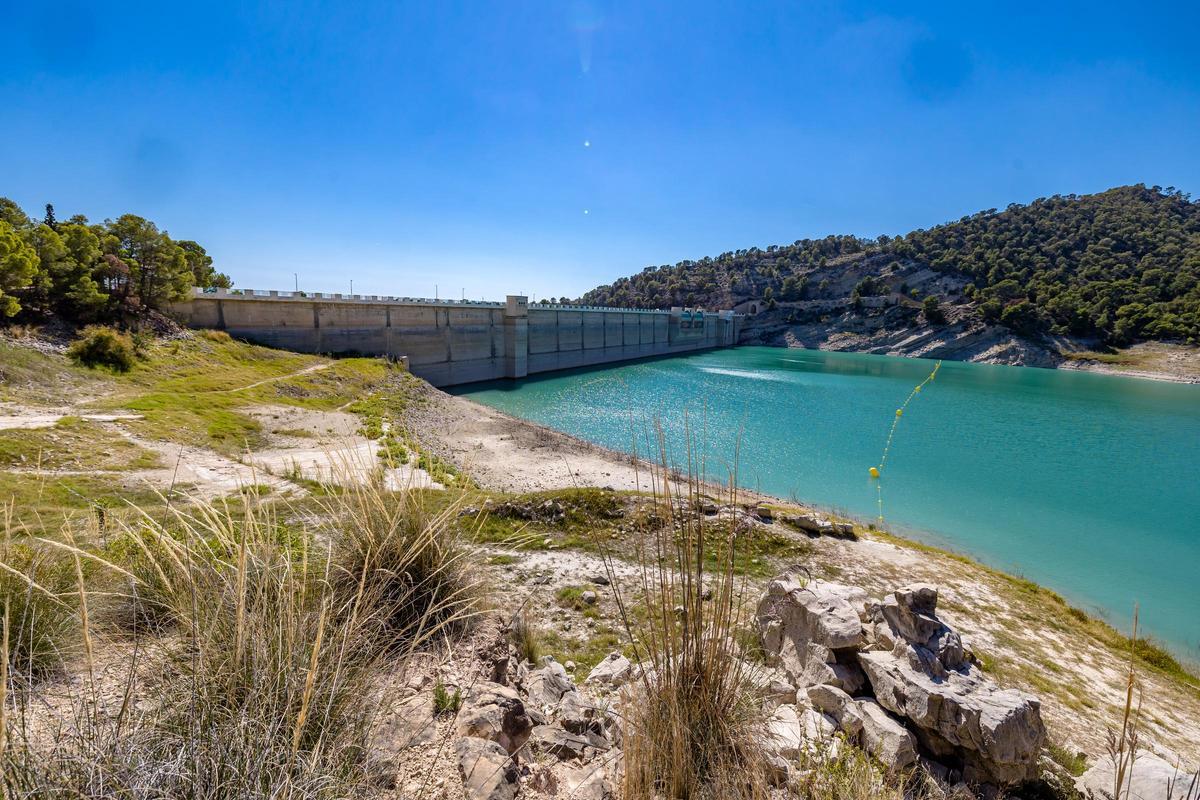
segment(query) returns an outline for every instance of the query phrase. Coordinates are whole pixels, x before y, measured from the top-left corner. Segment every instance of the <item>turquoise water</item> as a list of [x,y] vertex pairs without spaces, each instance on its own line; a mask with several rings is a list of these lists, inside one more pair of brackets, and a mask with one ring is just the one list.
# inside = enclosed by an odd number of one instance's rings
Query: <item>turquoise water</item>
[[[1125,627],[1135,601],[1140,602],[1142,626],[1192,660],[1200,654],[1200,387],[1075,372],[945,362],[936,379],[908,407],[899,425],[882,480],[886,523],[899,532],[969,554],[991,565],[1052,587],[1073,602]],[[878,462],[896,408],[934,366],[927,360],[761,347],[741,348],[459,388],[458,394],[615,449],[629,450],[636,436],[644,453],[647,432],[657,418],[670,437],[681,439],[685,410],[694,431],[704,428],[710,477],[721,477],[740,435],[739,483],[747,487],[844,511],[869,521],[876,516],[876,491],[867,469]]]

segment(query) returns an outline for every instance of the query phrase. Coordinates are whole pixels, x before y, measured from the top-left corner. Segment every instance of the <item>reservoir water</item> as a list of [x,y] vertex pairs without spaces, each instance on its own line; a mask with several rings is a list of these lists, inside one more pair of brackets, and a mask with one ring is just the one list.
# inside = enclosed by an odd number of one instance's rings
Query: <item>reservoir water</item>
[[[977,557],[986,563],[1045,585],[1126,630],[1134,601],[1141,605],[1141,625],[1190,660],[1200,656],[1200,387],[1068,371],[944,362],[937,376],[909,405],[898,425],[882,479],[885,521],[896,532]],[[697,434],[702,426],[709,476],[720,479],[740,440],[739,482],[746,487],[843,511],[868,521],[876,517],[876,490],[867,470],[878,462],[898,406],[934,366],[928,360],[762,347],[741,347],[672,358],[457,388],[454,393],[614,449],[646,451],[646,435],[656,420],[676,442],[683,439],[685,412]]]

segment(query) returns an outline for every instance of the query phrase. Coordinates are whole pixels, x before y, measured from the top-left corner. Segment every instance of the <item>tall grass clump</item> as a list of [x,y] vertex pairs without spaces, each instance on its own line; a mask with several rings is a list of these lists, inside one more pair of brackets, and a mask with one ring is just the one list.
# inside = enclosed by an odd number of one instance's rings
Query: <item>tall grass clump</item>
[[60,553],[13,541],[8,534],[0,544],[0,616],[3,620],[4,656],[9,680],[29,685],[55,671],[74,651],[77,608],[73,567]]
[[133,367],[136,357],[136,352],[133,340],[128,335],[106,326],[93,325],[85,328],[67,350],[68,357],[77,364],[91,368],[103,367],[116,372],[127,372]]
[[643,668],[625,707],[627,711],[622,794],[625,800],[720,798],[755,800],[768,797],[765,711],[752,683],[734,635],[743,621],[742,584],[735,567],[746,534],[732,527],[709,530],[701,509],[704,486],[696,469],[689,440],[687,474],[671,470],[662,431],[658,432],[659,461],[651,477],[657,513],[644,515],[648,521],[637,546],[641,572],[641,590],[648,608],[643,620],[633,621],[629,599],[616,592],[622,623]]
[[[73,560],[81,603],[117,609],[107,631],[83,612],[75,615],[87,645],[87,675],[51,713],[31,702],[9,702],[1,764],[0,797],[349,798],[369,793],[374,779],[364,759],[377,708],[386,701],[385,670],[471,610],[471,594],[449,588],[464,555],[451,541],[454,529],[443,517],[405,518],[412,509],[409,497],[372,486],[328,491],[317,528],[281,524],[279,507],[247,493],[238,503],[192,505],[149,511],[120,526],[118,547],[85,555],[113,578],[104,588],[85,591],[78,553]],[[103,649],[121,657],[98,668],[93,655]],[[289,518],[303,512],[283,507]]]
[[466,559],[470,551],[455,533],[458,503],[430,512],[417,491],[385,492],[376,481],[347,481],[345,486],[321,502],[320,515],[331,522],[339,533],[332,538],[331,588],[337,601],[338,619],[372,632],[374,648],[385,652],[424,645],[432,637],[456,627],[473,615],[477,598],[477,579],[471,576]]

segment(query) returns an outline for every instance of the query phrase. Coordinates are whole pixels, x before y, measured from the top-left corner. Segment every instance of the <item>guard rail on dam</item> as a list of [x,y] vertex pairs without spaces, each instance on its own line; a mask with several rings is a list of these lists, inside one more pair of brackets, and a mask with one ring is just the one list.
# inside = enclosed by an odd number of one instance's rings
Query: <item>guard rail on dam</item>
[[172,310],[186,326],[224,330],[239,338],[274,347],[307,353],[385,355],[406,360],[412,372],[439,387],[499,378],[520,378],[528,374],[735,345],[744,317],[731,311],[709,312],[693,309],[649,310],[530,304],[525,296],[508,296],[506,302],[452,301],[371,296],[222,289],[196,292],[190,300],[175,305]]

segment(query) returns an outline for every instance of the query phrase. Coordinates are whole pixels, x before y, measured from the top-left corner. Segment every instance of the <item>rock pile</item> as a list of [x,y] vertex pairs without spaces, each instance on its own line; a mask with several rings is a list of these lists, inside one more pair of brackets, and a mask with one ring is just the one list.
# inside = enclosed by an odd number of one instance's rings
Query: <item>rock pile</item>
[[[593,695],[578,688],[564,666],[547,655],[536,669],[526,671],[523,665],[514,672],[511,686],[484,682],[473,685],[455,721],[455,753],[468,800],[513,800],[523,784],[546,795],[562,794],[581,800],[608,800],[613,794],[616,749],[621,741],[617,716]],[[589,683],[610,688],[616,688],[630,674],[630,662],[614,653],[589,674]]]
[[958,635],[936,616],[937,588],[929,585],[904,586],[878,602],[856,587],[804,579],[798,570],[774,578],[758,606],[757,621],[768,660],[797,688],[796,717],[800,727],[827,724],[844,732],[848,740],[868,750],[890,769],[901,769],[920,761],[934,774],[946,781],[1009,787],[1038,777],[1038,757],[1047,740],[1037,698],[1018,691],[1002,689],[982,674]]

